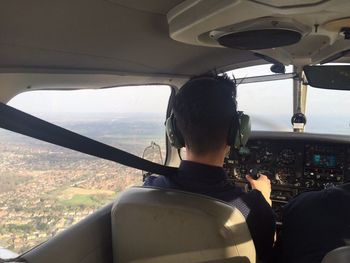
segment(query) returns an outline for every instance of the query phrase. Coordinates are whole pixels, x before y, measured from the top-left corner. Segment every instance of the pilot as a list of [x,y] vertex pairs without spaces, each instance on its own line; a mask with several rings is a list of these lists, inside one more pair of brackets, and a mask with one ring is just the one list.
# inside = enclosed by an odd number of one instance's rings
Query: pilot
[[274,252],[274,262],[278,262],[319,263],[328,252],[339,247],[350,245],[350,182],[340,186],[332,187],[319,191],[313,191],[302,193],[286,205],[283,210],[282,228],[278,236]]
[[223,168],[224,158],[229,149],[228,145],[230,129],[239,129],[233,125],[238,117],[236,109],[236,83],[225,75],[220,76],[210,74],[195,77],[188,81],[180,90],[175,98],[172,117],[181,136],[186,149],[186,160],[181,161],[177,174],[171,177],[159,176],[149,176],[143,185],[182,190],[202,194],[228,202],[239,209],[245,217],[249,229],[256,248],[257,255],[260,260],[267,260],[271,254],[275,230],[275,216],[271,206],[270,194],[271,186],[269,179],[262,174],[256,181],[251,176],[246,176],[253,189],[246,194],[241,188],[235,186],[229,179]]

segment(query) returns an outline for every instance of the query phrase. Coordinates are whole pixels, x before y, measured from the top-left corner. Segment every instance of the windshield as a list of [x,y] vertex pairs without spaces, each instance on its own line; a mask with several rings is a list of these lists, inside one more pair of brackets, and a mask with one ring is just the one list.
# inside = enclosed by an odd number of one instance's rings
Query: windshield
[[[293,79],[284,79],[286,80],[269,81],[245,84],[238,84],[237,95],[238,109],[250,115],[252,123],[252,130],[277,131],[293,131],[291,122],[291,118],[293,114]],[[350,107],[348,106],[350,101],[350,91],[328,90],[314,88],[309,86],[307,93],[306,113],[307,122],[305,132],[331,134],[350,135]],[[270,70],[270,65],[260,65],[234,70],[226,73],[230,76],[231,75],[238,79],[256,76],[269,75],[273,74]],[[286,73],[292,73],[292,66],[286,67]]]

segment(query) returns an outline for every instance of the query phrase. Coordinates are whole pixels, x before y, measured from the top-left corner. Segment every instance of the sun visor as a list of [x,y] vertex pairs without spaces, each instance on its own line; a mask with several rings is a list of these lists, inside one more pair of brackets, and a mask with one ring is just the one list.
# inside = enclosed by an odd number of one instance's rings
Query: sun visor
[[323,65],[321,66],[304,66],[304,72],[306,77],[309,85],[313,87],[325,89],[340,90],[350,90],[350,66],[344,65],[329,65],[325,66]]

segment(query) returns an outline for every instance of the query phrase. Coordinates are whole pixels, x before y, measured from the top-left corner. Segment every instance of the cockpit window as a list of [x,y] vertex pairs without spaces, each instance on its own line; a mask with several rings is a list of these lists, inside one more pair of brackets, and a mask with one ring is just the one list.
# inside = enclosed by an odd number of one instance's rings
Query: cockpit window
[[[252,130],[281,131],[292,131],[292,126],[290,120],[293,113],[293,83],[292,79],[286,79],[284,80],[280,80],[243,84],[238,83],[237,94],[238,109],[250,115],[252,123]],[[262,65],[239,69],[228,72],[229,77],[232,73],[234,77],[238,79],[256,76],[270,75],[274,74],[270,70],[270,65]],[[287,67],[286,72],[289,73],[292,71],[292,67]]]
[[[281,131],[292,131],[291,118],[293,114],[293,79],[284,79],[286,80],[269,81],[245,84],[238,84],[237,93],[238,109],[244,111],[250,115],[252,122],[252,130]],[[315,88],[309,86],[307,90],[306,113],[307,122],[305,128],[305,132],[316,133],[350,135],[350,107],[348,106],[350,102],[350,91],[344,90],[330,90]],[[239,69],[228,72],[229,75],[232,74],[237,78],[243,78],[273,74],[270,70],[270,65],[263,65]],[[292,67],[286,67],[286,73],[292,73]]]
[[[79,221],[114,199],[120,191],[130,186],[142,184],[142,172],[122,165],[90,156],[8,131],[0,129],[0,182],[0,246],[19,253],[23,252],[46,240]],[[171,90],[169,86],[137,86],[100,90],[60,91],[34,91],[21,94],[10,101],[9,105],[63,127],[105,143],[159,163],[164,162],[166,150],[164,124],[168,102]],[[150,151],[151,159],[146,155]]]

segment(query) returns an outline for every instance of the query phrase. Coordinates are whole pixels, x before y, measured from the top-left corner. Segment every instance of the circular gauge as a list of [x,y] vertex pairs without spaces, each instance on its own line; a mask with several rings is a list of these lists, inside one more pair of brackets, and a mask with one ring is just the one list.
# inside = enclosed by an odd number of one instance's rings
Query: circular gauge
[[291,149],[283,149],[279,154],[278,160],[280,164],[289,165],[294,163],[295,161],[295,152]]
[[273,159],[273,152],[267,147],[262,147],[257,154],[257,162],[260,163],[270,163]]

